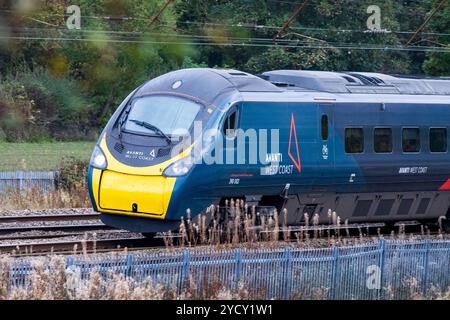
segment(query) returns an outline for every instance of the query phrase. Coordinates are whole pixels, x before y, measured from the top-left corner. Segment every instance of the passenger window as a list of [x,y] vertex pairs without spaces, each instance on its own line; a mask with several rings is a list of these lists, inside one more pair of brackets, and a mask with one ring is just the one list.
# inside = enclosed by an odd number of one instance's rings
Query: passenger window
[[420,144],[420,132],[419,128],[404,128],[402,131],[402,146],[403,152],[409,153],[410,152],[420,152],[421,145]]
[[224,126],[224,131],[225,137],[229,139],[233,139],[234,138],[236,133],[237,119],[237,111],[233,111],[227,118],[225,121]]
[[393,149],[392,148],[392,129],[390,128],[375,128],[374,131],[373,141],[374,145],[374,151],[377,153],[391,153]]
[[362,153],[364,150],[364,140],[363,129],[361,128],[346,128],[345,131],[345,152],[348,153]]
[[447,128],[430,128],[429,138],[430,140],[430,151],[433,152],[447,152]]
[[328,119],[327,115],[322,115],[321,122],[321,126],[322,140],[327,140],[328,138]]

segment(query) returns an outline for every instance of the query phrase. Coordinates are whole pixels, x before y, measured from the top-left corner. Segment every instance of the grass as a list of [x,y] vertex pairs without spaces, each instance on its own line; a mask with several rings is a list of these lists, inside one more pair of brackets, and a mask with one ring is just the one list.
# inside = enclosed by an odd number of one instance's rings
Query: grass
[[[183,289],[179,293],[175,284],[165,284],[149,277],[139,280],[126,276],[120,271],[110,270],[104,275],[95,269],[83,276],[79,267],[71,268],[66,268],[66,257],[58,255],[52,255],[44,257],[35,257],[31,259],[31,268],[24,285],[11,281],[11,268],[17,264],[14,258],[6,255],[0,255],[0,300],[136,300],[163,300],[167,299],[186,300],[190,299],[199,300],[250,300],[254,299],[261,300],[264,296],[264,290],[251,290],[245,282],[240,282],[236,285],[224,284],[219,280],[206,283],[191,276],[187,279]],[[404,290],[408,294],[404,297],[409,300],[450,300],[450,289],[442,291],[436,287],[430,288],[425,295],[421,293],[420,282],[415,278],[405,278],[397,289],[387,287],[385,299],[394,299],[395,290]],[[308,299],[320,300],[327,299],[327,292],[313,287],[312,294]],[[294,295],[291,299],[306,299],[299,295]]]
[[[275,209],[271,215],[260,215],[256,210],[256,206],[248,206],[242,199],[226,200],[225,206],[217,206],[211,205],[207,210],[207,214],[211,216],[211,221],[207,224],[205,215],[199,215],[191,219],[189,208],[186,213],[186,218],[181,218],[179,229],[179,233],[174,235],[171,231],[160,233],[167,248],[184,247],[191,247],[200,245],[219,246],[235,246],[261,244],[267,247],[277,246],[279,242],[289,243],[308,248],[315,247],[327,247],[341,245],[348,245],[369,242],[376,238],[382,238],[380,227],[376,234],[367,228],[360,227],[356,230],[351,229],[347,222],[342,223],[339,215],[332,210],[328,210],[329,225],[319,225],[319,217],[317,213],[313,215],[304,214],[304,225],[292,226],[287,225],[287,208],[280,213]],[[425,225],[421,225],[420,233],[406,233],[405,226],[401,224],[397,235],[393,229],[390,238],[404,240],[408,237],[412,240],[431,237],[431,230]],[[447,237],[442,224],[439,222],[438,238]]]
[[95,144],[95,142],[79,141],[81,142],[54,142],[32,143],[10,143],[0,142],[0,171],[15,171],[20,170],[37,171],[56,170],[60,167],[63,157],[74,157],[81,160],[89,160]]
[[81,184],[69,190],[62,188],[47,192],[43,191],[38,188],[33,188],[25,192],[21,192],[13,189],[0,193],[0,216],[2,211],[31,209],[32,210],[52,209],[59,208],[86,208],[91,206],[91,204],[86,184]]

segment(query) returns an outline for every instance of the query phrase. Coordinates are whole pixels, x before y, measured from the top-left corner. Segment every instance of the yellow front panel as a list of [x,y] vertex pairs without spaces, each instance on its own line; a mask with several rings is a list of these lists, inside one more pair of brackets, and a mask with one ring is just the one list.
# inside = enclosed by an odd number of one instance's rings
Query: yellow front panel
[[132,207],[134,203],[138,206],[137,213],[144,213],[159,216],[162,218],[165,216],[175,182],[176,178],[169,178],[162,176],[149,176],[131,175],[105,170],[102,175],[99,194],[100,208],[105,210],[122,211],[125,213],[132,212]]
[[144,167],[137,167],[126,165],[115,159],[113,155],[109,152],[106,141],[106,134],[102,139],[100,144],[101,148],[105,155],[107,159],[108,165],[107,169],[112,171],[121,172],[129,174],[142,175],[162,175],[164,169],[168,167],[172,163],[190,154],[193,147],[193,145],[190,146],[185,150],[181,153],[161,163],[150,166]]
[[96,206],[98,206],[98,196],[99,192],[98,192],[100,184],[101,174],[102,174],[102,170],[94,168],[93,167],[92,176],[92,192]]

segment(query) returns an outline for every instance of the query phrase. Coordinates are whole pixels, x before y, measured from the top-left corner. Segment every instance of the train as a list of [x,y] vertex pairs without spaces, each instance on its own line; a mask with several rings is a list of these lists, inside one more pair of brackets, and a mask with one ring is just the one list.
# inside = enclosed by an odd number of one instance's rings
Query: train
[[450,217],[450,154],[448,149],[450,114],[450,79],[400,76],[363,72],[336,72],[293,70],[268,71],[257,75],[230,69],[194,68],[173,71],[150,80],[132,91],[123,101],[111,117],[101,134],[93,152],[88,170],[88,186],[93,208],[107,225],[145,234],[177,230],[181,219],[207,213],[211,205],[223,204],[227,199],[240,199],[262,211],[285,210],[288,225],[305,225],[305,214],[318,216],[321,223],[329,223],[329,211],[335,211],[343,222],[365,224],[434,221],[441,218],[448,228]]

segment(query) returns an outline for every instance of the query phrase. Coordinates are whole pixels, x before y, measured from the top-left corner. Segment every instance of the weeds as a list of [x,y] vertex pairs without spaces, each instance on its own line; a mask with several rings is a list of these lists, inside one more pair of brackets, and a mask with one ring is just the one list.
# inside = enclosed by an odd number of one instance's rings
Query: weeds
[[123,273],[110,271],[105,276],[95,269],[83,277],[79,268],[66,268],[64,256],[35,257],[31,261],[31,270],[25,285],[12,285],[10,278],[10,270],[14,260],[7,256],[0,256],[0,300],[60,300],[64,299],[75,300],[151,300],[174,299],[244,299],[251,298],[244,284],[240,282],[236,289],[224,287],[219,281],[215,281],[199,290],[192,276],[187,280],[182,291],[178,293],[176,287],[166,286],[147,278],[142,281],[137,281],[131,277],[127,277]]
[[[167,248],[173,248],[175,238],[179,247],[202,245],[227,245],[250,244],[262,242],[267,242],[272,245],[276,245],[279,241],[303,243],[308,244],[313,240],[317,241],[323,240],[325,235],[328,243],[341,243],[345,237],[341,235],[341,229],[345,229],[345,236],[350,238],[350,228],[347,219],[343,225],[337,213],[329,210],[327,216],[331,225],[320,225],[319,213],[309,214],[305,212],[303,216],[303,226],[287,226],[287,208],[283,209],[280,215],[275,208],[269,212],[260,213],[255,206],[249,206],[241,199],[225,201],[225,206],[212,205],[206,210],[206,214],[200,215],[192,219],[190,209],[186,213],[186,220],[183,216],[180,222],[179,233],[175,234],[171,232],[163,233],[161,235]],[[360,242],[365,239],[363,232],[359,229]],[[291,239],[293,234],[296,239]]]
[[0,194],[0,211],[31,209],[42,209],[65,208],[82,208],[89,207],[91,204],[88,192],[85,185],[81,185],[69,191],[62,189],[58,189],[50,191],[45,191],[37,187],[31,188],[30,190],[22,191],[15,189],[11,189]]
[[6,299],[8,296],[9,285],[10,271],[10,258],[7,256],[0,256],[0,300]]
[[[292,226],[287,225],[288,210],[284,208],[280,215],[276,209],[269,212],[260,213],[256,206],[249,206],[241,199],[224,201],[225,206],[211,205],[204,214],[191,218],[190,209],[186,213],[186,218],[182,217],[178,233],[170,232],[158,234],[163,240],[167,249],[190,247],[199,245],[204,246],[232,247],[244,245],[248,247],[253,246],[275,247],[282,243],[288,243],[307,248],[357,244],[361,244],[385,237],[392,239],[406,240],[411,239],[427,238],[431,237],[430,229],[426,226],[421,225],[421,234],[406,233],[405,225],[399,225],[398,232],[392,230],[390,236],[384,236],[379,226],[371,232],[368,225],[349,224],[348,220],[342,221],[341,217],[334,211],[328,210],[325,218],[330,224],[320,224],[321,220],[318,213],[304,213],[302,225]],[[448,237],[441,232],[437,236],[444,239]]]
[[[241,300],[264,299],[266,292],[264,287],[251,290],[245,279],[234,284],[224,285],[220,279],[212,274],[198,278],[192,275],[187,278],[183,286],[183,290],[179,291],[174,287],[145,277],[141,282],[118,271],[110,271],[104,274],[95,269],[83,276],[79,267],[66,267],[64,256],[35,257],[31,261],[31,270],[25,284],[17,284],[11,280],[11,270],[15,260],[7,256],[0,256],[0,300],[59,300],[63,299],[76,300],[126,300],[201,299]],[[395,288],[388,286],[384,290],[384,299],[395,299],[399,297],[416,300],[450,300],[450,287],[444,290],[432,285],[424,294],[421,289],[420,282],[415,278],[405,278],[401,282],[399,287]],[[302,291],[292,291],[290,299],[310,299],[319,300],[328,299],[329,293],[329,288],[312,286],[309,296]]]

